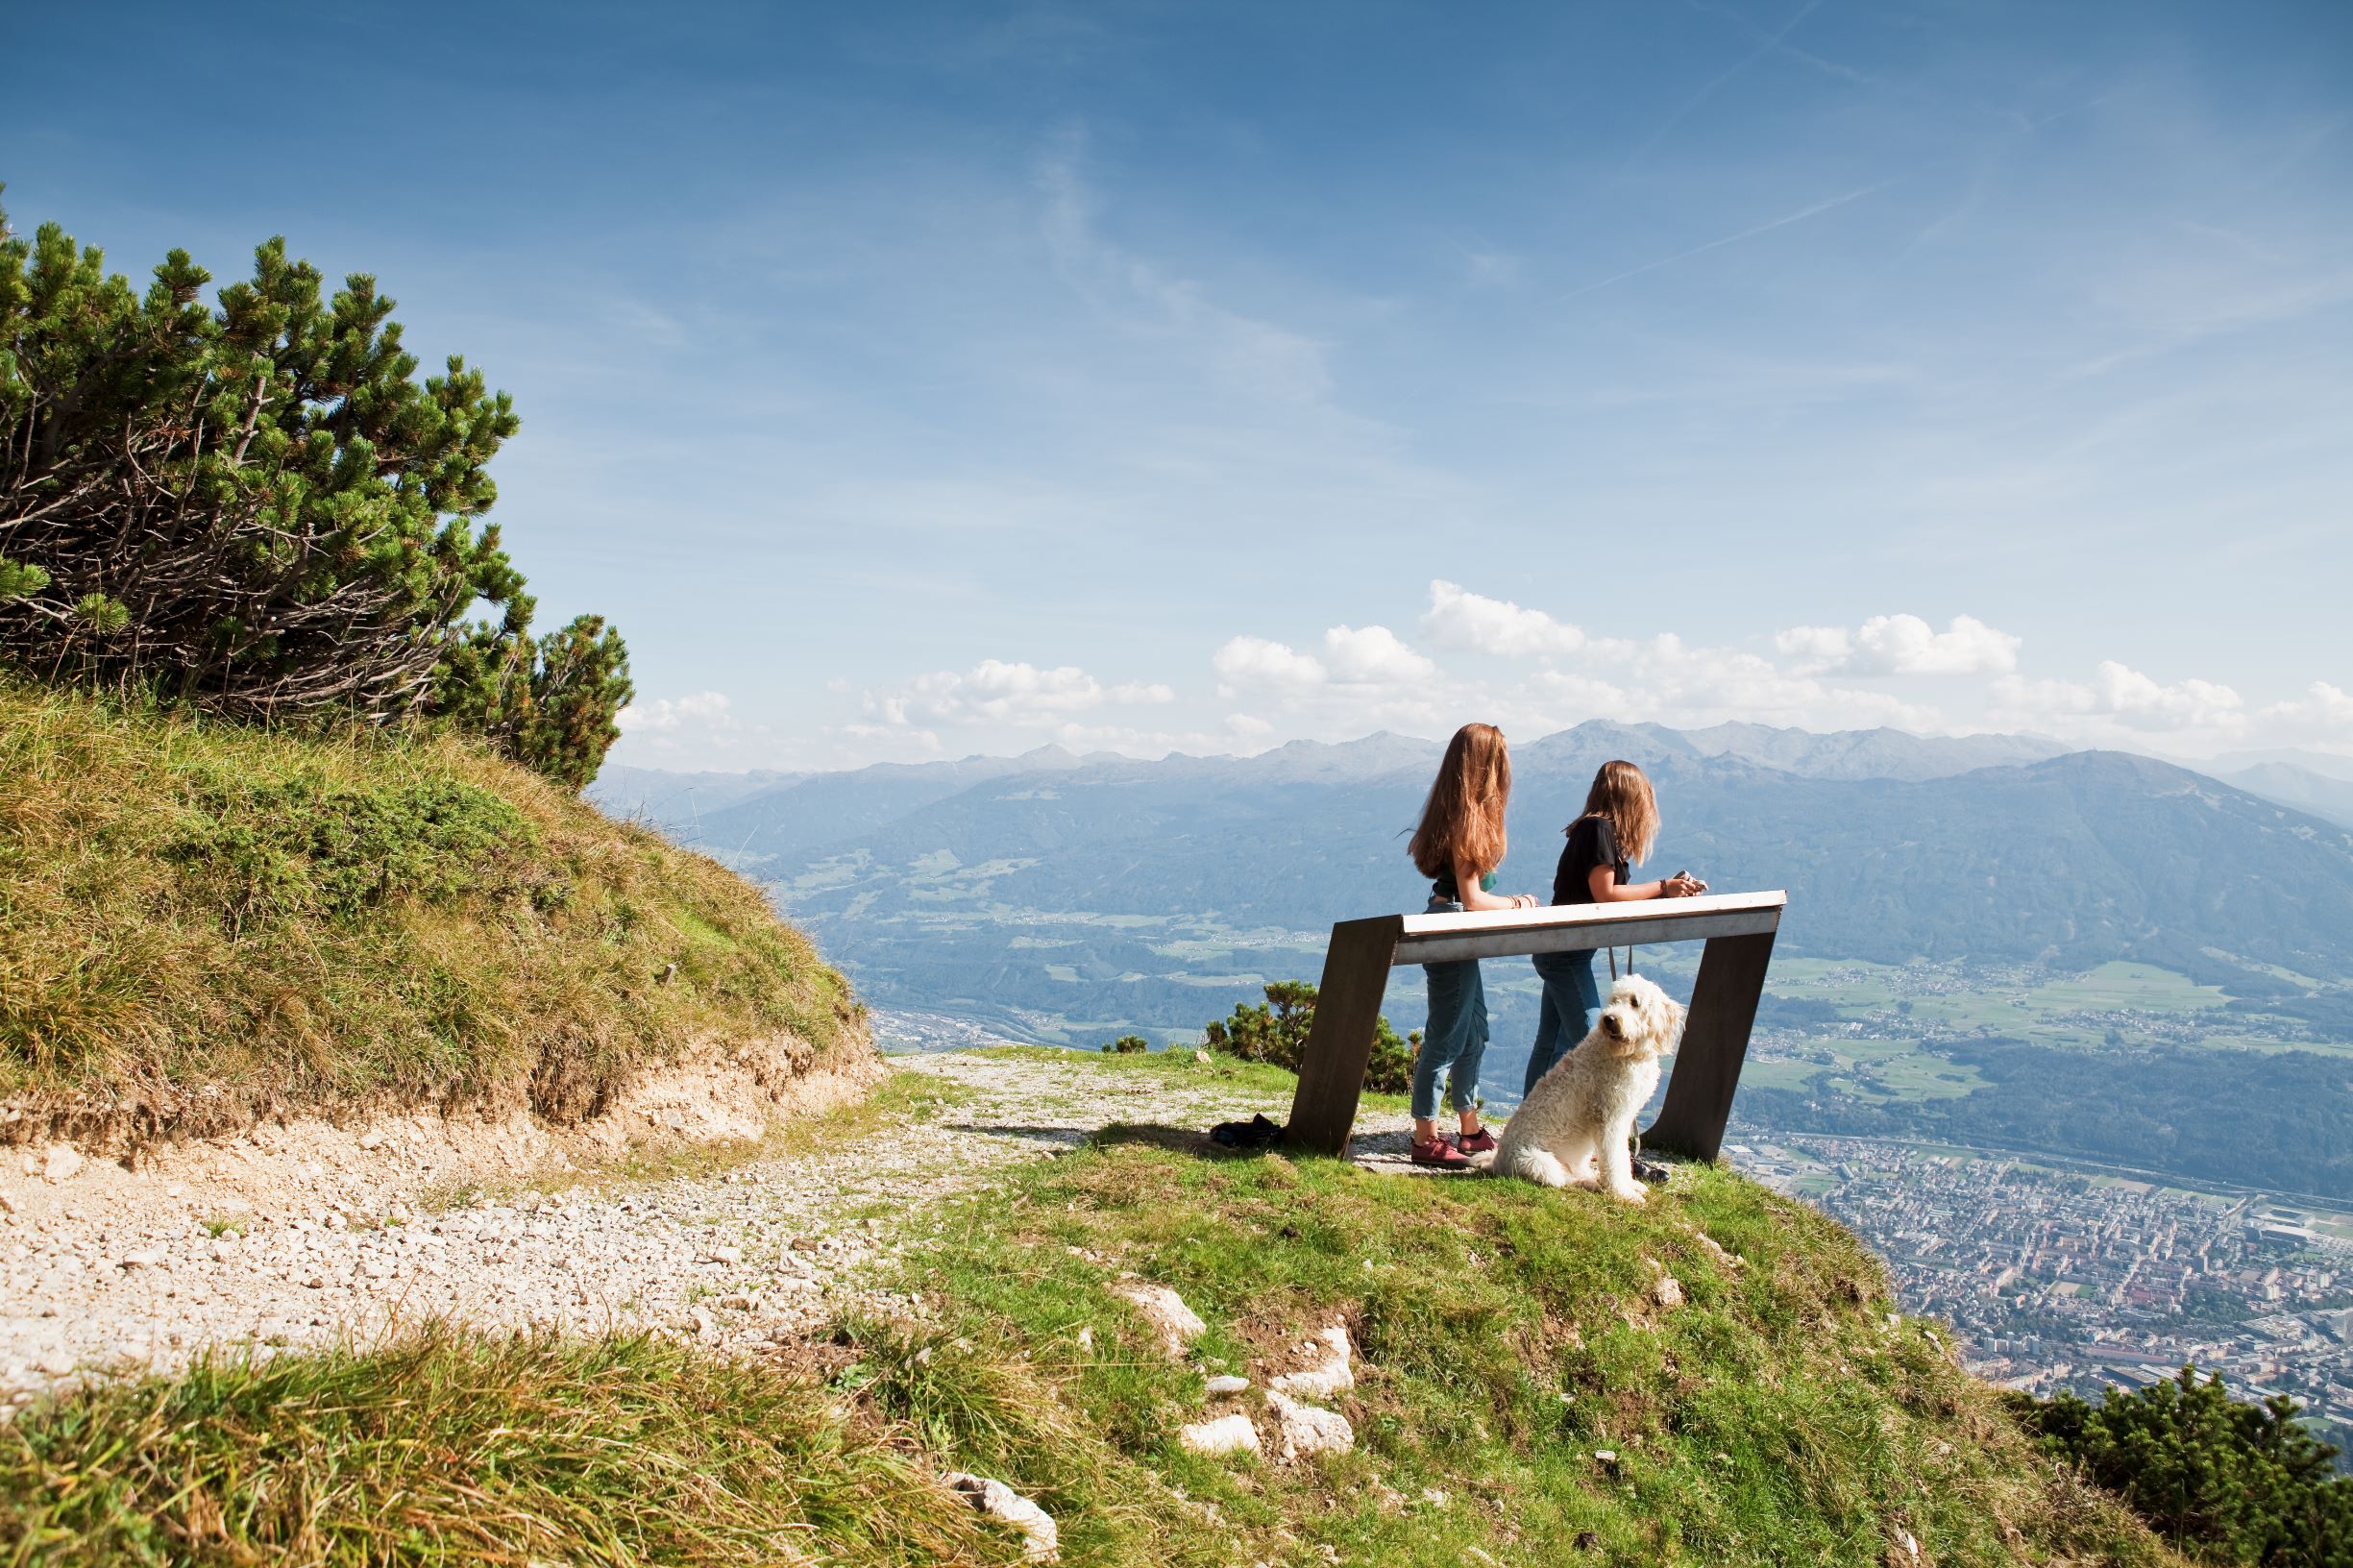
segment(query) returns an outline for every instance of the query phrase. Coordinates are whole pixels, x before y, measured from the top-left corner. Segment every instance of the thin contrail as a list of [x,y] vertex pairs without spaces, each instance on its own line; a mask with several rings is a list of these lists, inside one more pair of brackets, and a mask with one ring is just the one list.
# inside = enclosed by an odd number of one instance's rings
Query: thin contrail
[[1646,263],[1571,291],[1561,298],[1573,299],[1640,275],[1678,263],[1688,258],[1791,225],[1871,195],[1896,182],[1889,179],[1807,207],[1800,210],[1752,228],[1709,241],[1678,254]]
[[1682,104],[1638,146],[1628,156],[1621,169],[1621,175],[1640,159],[1692,111],[1733,78],[1778,46],[1787,36],[1822,4],[1823,0],[1810,1],[1751,54],[1744,57],[1707,83]]

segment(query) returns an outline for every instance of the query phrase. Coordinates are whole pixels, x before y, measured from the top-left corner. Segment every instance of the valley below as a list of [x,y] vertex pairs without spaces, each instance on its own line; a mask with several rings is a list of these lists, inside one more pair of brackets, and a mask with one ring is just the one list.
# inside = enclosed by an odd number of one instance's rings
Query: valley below
[[[2139,1384],[2193,1360],[2248,1391],[2291,1392],[2326,1432],[2353,1434],[2353,834],[2206,775],[2108,753],[2053,754],[2026,738],[1698,734],[1594,723],[1520,747],[1507,887],[1544,886],[1557,831],[1598,757],[1632,755],[1656,776],[1669,821],[1653,874],[1687,864],[1721,888],[1788,886],[1793,898],[1733,1115],[1739,1164],[1852,1224],[1888,1262],[1908,1306],[1950,1318],[1985,1376],[2040,1392]],[[873,1003],[876,1039],[901,1052],[1014,1042],[1094,1048],[1125,1033],[1183,1045],[1271,981],[1316,979],[1331,920],[1406,904],[1415,893],[1395,829],[1412,819],[1427,745],[1380,735],[1344,747],[1291,746],[1255,759],[1172,758],[1156,765],[1055,752],[777,780],[753,789],[634,778],[638,808],[756,879]],[[1493,1033],[1482,1090],[1497,1110],[1516,1102],[1540,992],[1525,962],[1485,966]],[[1632,955],[1641,970],[1687,997],[1698,951],[1667,946]],[[1394,973],[1385,1010],[1401,1033],[1423,1021],[1420,971]]]

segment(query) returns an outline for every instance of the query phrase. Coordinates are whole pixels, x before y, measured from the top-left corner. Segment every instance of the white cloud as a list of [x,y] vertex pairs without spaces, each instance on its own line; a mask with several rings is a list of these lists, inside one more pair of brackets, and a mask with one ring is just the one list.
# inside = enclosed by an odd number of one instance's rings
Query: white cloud
[[1577,673],[1547,670],[1537,673],[1532,684],[1567,716],[1571,724],[1593,717],[1626,721],[1643,717],[1631,696],[1622,688],[1603,679]]
[[965,672],[940,671],[919,675],[898,688],[865,694],[863,709],[894,725],[996,723],[1027,727],[1050,727],[1075,714],[1106,705],[1156,705],[1175,701],[1174,688],[1159,683],[1128,683],[1107,688],[1097,678],[1074,665],[1046,668],[991,658]]
[[2328,682],[2316,680],[2310,685],[2304,698],[2271,704],[2262,710],[2262,717],[2267,721],[2320,729],[2325,731],[2353,730],[2353,695]]
[[1774,639],[1777,652],[1798,661],[1798,668],[1808,674],[1839,673],[1863,675],[1999,674],[2015,670],[2022,639],[1969,616],[1956,616],[1941,633],[1918,616],[1899,614],[1873,616],[1851,633],[1840,626],[1801,626],[1782,631]]
[[635,700],[615,717],[622,735],[614,749],[614,761],[626,765],[655,767],[716,767],[766,765],[771,736],[767,724],[747,724],[735,714],[730,697],[715,690],[675,697]]
[[1421,620],[1425,632],[1442,645],[1462,648],[1501,657],[1523,657],[1572,653],[1584,647],[1588,639],[1580,627],[1559,621],[1545,612],[1473,593],[1450,581],[1434,578],[1430,585],[1430,603]]
[[615,716],[618,726],[625,733],[636,735],[670,733],[687,729],[728,730],[740,727],[732,713],[731,699],[724,694],[712,690],[677,698],[633,701]]
[[1740,649],[1688,645],[1672,632],[1640,642],[1608,640],[1595,645],[1597,654],[1627,669],[1630,705],[1644,717],[1675,724],[1701,725],[1730,720],[1815,728],[1839,728],[1885,724],[1934,732],[1946,726],[1937,709],[1900,700],[1888,694],[1827,686],[1809,674],[1788,672],[1765,657]]
[[1437,671],[1431,660],[1406,645],[1385,626],[1371,625],[1359,629],[1344,625],[1329,628],[1325,634],[1326,664],[1331,679],[1344,683],[1369,685],[1400,684],[1430,679]]
[[1221,681],[1220,695],[1230,695],[1238,690],[1296,690],[1323,683],[1326,674],[1323,664],[1311,655],[1298,652],[1286,644],[1248,635],[1236,635],[1213,653],[1211,665]]
[[2100,662],[2092,680],[2085,682],[2007,678],[1996,682],[1992,691],[1996,703],[2008,713],[2033,719],[2077,719],[2144,731],[2196,729],[2237,730],[2244,726],[2246,717],[2242,697],[2228,686],[2194,678],[2165,684],[2116,660]]

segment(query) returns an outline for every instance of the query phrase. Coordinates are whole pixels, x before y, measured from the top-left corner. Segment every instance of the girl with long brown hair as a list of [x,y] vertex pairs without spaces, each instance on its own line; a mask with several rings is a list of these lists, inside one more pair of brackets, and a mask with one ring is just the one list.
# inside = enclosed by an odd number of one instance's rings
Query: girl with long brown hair
[[[1592,782],[1582,814],[1564,830],[1568,839],[1556,872],[1554,904],[1608,903],[1692,895],[1704,892],[1706,884],[1682,872],[1659,881],[1630,883],[1630,868],[1651,854],[1660,822],[1654,788],[1640,768],[1629,760],[1605,762]],[[1533,964],[1543,983],[1539,1028],[1526,1073],[1525,1090],[1531,1090],[1547,1070],[1592,1031],[1602,1008],[1593,964],[1596,949],[1534,955]]]
[[[1493,874],[1506,851],[1505,814],[1512,780],[1505,736],[1491,724],[1470,723],[1459,729],[1449,744],[1408,850],[1417,869],[1432,879],[1429,912],[1532,908],[1538,902],[1533,894],[1497,895],[1491,890]],[[1477,1080],[1488,1035],[1483,981],[1476,959],[1426,965],[1429,1017],[1412,1074],[1410,1107],[1413,1119],[1412,1163],[1450,1170],[1467,1167],[1468,1154],[1492,1149],[1496,1140],[1479,1120]],[[1441,1138],[1435,1123],[1438,1075],[1448,1074],[1448,1100],[1459,1118],[1457,1138]]]

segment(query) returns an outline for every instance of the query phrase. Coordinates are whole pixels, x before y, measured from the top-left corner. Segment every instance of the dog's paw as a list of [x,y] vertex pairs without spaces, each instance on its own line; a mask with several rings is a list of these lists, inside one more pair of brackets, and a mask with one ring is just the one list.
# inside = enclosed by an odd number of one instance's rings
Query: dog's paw
[[1545,1187],[1557,1188],[1570,1185],[1570,1175],[1557,1160],[1548,1153],[1539,1150],[1524,1152],[1509,1173]]
[[1611,1195],[1620,1201],[1634,1204],[1642,1204],[1647,1202],[1647,1191],[1641,1185],[1629,1183],[1624,1185],[1611,1185],[1608,1189]]

